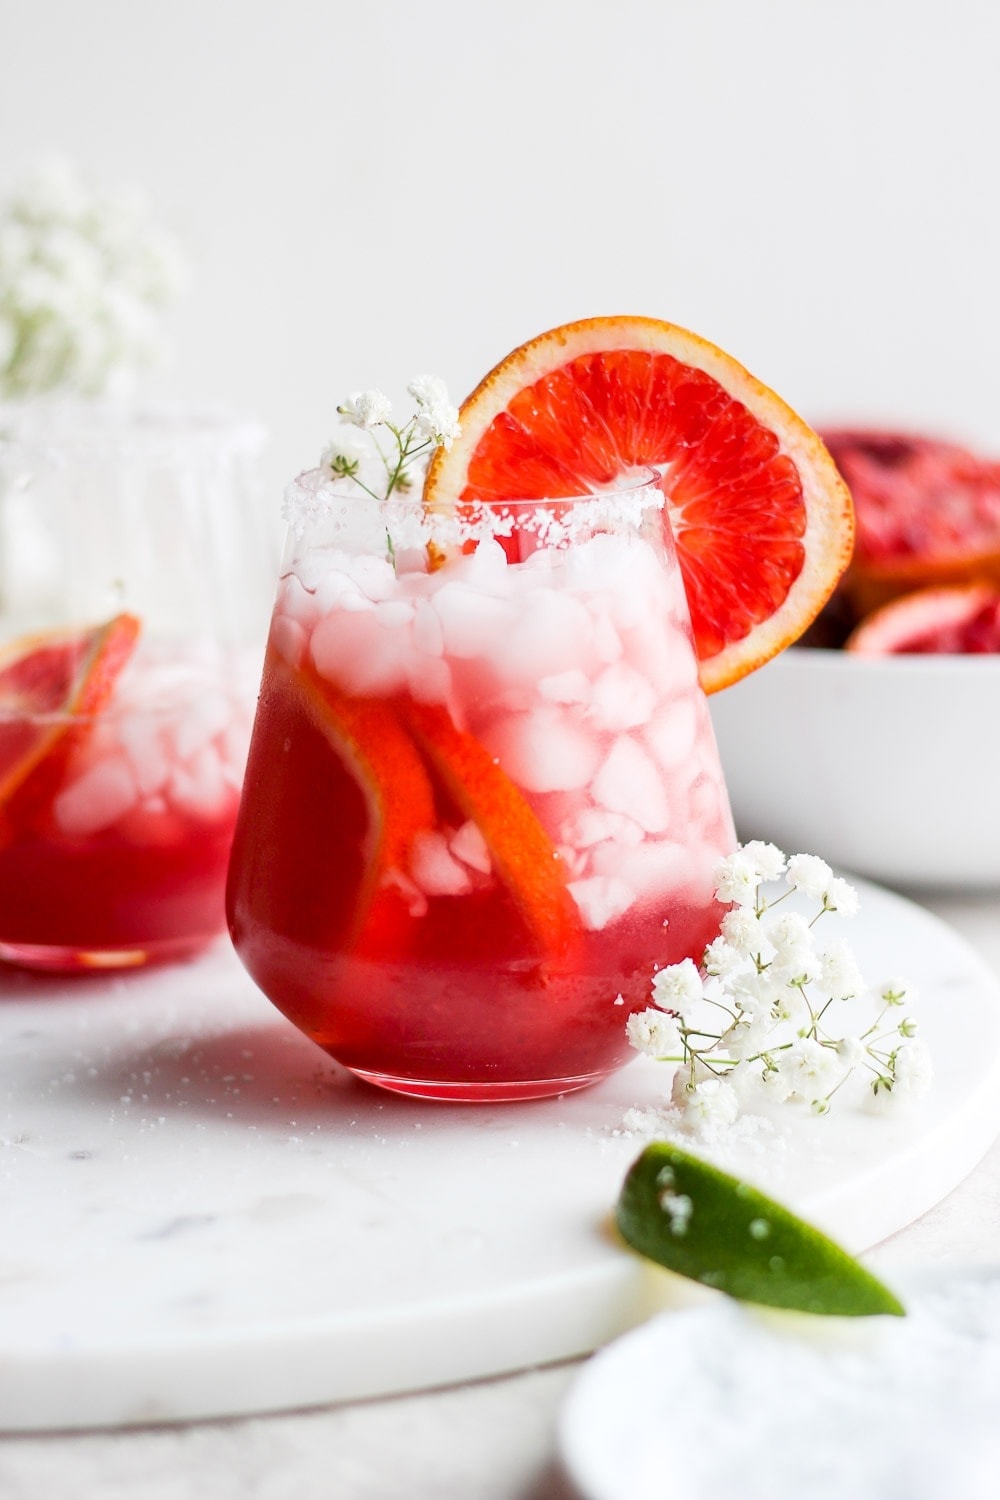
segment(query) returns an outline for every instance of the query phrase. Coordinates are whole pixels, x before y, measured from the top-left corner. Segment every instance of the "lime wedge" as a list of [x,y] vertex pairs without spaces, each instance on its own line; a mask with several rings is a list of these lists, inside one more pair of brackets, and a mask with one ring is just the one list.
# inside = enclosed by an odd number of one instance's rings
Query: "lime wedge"
[[636,1251],[672,1271],[744,1301],[818,1314],[846,1316],[903,1315],[905,1310],[894,1294],[839,1245],[760,1191],[668,1142],[650,1144],[629,1169],[617,1205],[617,1225],[625,1241]]

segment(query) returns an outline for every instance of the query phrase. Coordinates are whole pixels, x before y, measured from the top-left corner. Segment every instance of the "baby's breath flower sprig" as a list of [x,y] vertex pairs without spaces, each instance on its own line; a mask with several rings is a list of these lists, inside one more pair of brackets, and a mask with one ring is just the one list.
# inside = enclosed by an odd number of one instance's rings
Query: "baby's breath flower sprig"
[[336,409],[343,422],[323,451],[319,465],[335,480],[351,481],[374,499],[383,500],[397,492],[405,494],[416,488],[422,480],[423,469],[432,450],[439,446],[449,449],[460,431],[457,408],[450,402],[444,381],[433,375],[417,375],[406,388],[416,403],[416,409],[402,425],[391,421],[392,404],[382,391],[375,389],[354,392],[340,403]]
[[162,317],[186,282],[186,271],[175,243],[153,223],[144,204],[134,194],[110,193],[91,187],[70,163],[51,159],[31,171],[0,208],[0,397],[22,397],[54,392],[88,396],[124,395],[140,368],[156,362],[163,352]]
[[[651,984],[652,1007],[628,1017],[627,1039],[641,1052],[675,1066],[671,1097],[685,1125],[696,1131],[723,1130],[754,1100],[803,1101],[817,1114],[827,1113],[836,1094],[855,1072],[865,1076],[871,1101],[880,1109],[925,1092],[931,1081],[930,1058],[911,1016],[892,1017],[914,994],[905,979],[869,987],[848,944],[839,938],[817,947],[816,923],[833,913],[852,918],[859,910],[857,891],[815,855],[786,855],[772,844],[754,840],[723,860],[717,874],[716,897],[731,908],[722,919],[720,935],[705,948],[700,969],[689,959],[657,970]],[[851,1032],[841,1007],[847,1000],[871,1004],[877,1014],[869,1024]],[[817,905],[810,918],[795,910],[774,910],[794,894]],[[776,893],[772,886],[784,875],[784,889]]]

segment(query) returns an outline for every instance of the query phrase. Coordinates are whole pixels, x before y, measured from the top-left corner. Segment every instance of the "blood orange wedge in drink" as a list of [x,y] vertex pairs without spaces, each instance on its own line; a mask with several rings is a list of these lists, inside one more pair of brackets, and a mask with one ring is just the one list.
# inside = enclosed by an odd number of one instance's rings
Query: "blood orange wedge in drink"
[[323,728],[349,776],[353,778],[365,803],[364,858],[360,881],[351,895],[352,907],[344,942],[345,950],[386,952],[398,943],[400,923],[406,915],[413,888],[407,879],[416,837],[435,826],[436,816],[433,792],[425,765],[393,706],[387,700],[354,698],[339,692],[311,666],[304,667],[302,679]]
[[460,408],[461,433],[449,450],[438,449],[427,475],[424,496],[429,507],[447,511],[470,501],[569,497],[614,486],[636,469],[653,466],[659,473],[684,581],[704,689],[713,692],[739,679],[799,637],[832,592],[852,553],[853,519],[849,494],[820,439],[789,407],[726,353],[682,328],[653,319],[623,316],[590,319],[554,329],[515,350],[489,373]]
[[900,594],[929,586],[987,581],[1000,586],[1000,463],[980,457],[956,444],[916,434],[864,429],[825,431],[824,439],[853,496],[857,519],[857,546],[843,586],[857,611],[864,613]]
[[133,653],[141,626],[134,615],[123,613],[102,624],[86,628],[21,638],[0,657],[0,841],[6,824],[29,803],[36,804],[58,780],[65,759],[89,731],[90,719],[105,708],[121,671]]
[[897,654],[987,654],[1000,652],[1000,592],[986,583],[961,586],[922,589],[893,600],[876,610],[857,626],[845,643],[847,650],[859,655],[878,656]]
[[246,747],[247,707],[239,682],[220,681],[219,667],[201,654],[141,635],[137,617],[123,613],[98,626],[52,632],[17,642],[0,661],[0,959],[61,973],[98,967],[128,967],[191,955],[216,936],[224,922],[223,885]]
[[[275,840],[290,845],[291,824],[302,825],[294,842],[302,855],[308,822],[320,842],[328,836],[322,805],[332,804],[342,858],[322,900],[311,903],[318,933],[345,954],[385,957],[406,951],[415,916],[425,916],[428,895],[455,895],[453,845],[481,872],[494,869],[539,958],[564,957],[581,931],[578,912],[567,890],[567,876],[551,840],[527,800],[476,739],[456,727],[444,708],[407,699],[360,698],[343,693],[305,662],[293,678],[278,662],[268,662],[269,696],[280,696],[285,723],[295,723],[293,701],[299,700],[335,755],[324,774],[324,797],[314,799],[303,817],[294,811],[296,800],[272,805]],[[450,842],[441,830],[449,823],[439,808],[453,809],[465,835],[453,827]],[[458,881],[468,895],[473,883],[467,876]]]
[[404,711],[407,724],[454,803],[481,832],[494,868],[543,955],[562,958],[581,934],[580,916],[568,890],[565,869],[556,849],[528,801],[479,741],[456,727],[446,710],[439,706],[409,702]]
[[[300,951],[320,948],[332,955],[361,954],[373,949],[388,956],[407,949],[409,909],[416,893],[407,876],[415,837],[436,822],[433,794],[426,768],[392,705],[384,699],[350,697],[304,661],[293,671],[273,645],[265,656],[264,678],[247,772],[255,794],[250,818],[245,798],[236,829],[227,892],[230,927],[238,945],[244,938],[243,910],[251,904],[260,911],[262,925],[286,933]],[[281,748],[277,758],[267,756],[272,742]]]

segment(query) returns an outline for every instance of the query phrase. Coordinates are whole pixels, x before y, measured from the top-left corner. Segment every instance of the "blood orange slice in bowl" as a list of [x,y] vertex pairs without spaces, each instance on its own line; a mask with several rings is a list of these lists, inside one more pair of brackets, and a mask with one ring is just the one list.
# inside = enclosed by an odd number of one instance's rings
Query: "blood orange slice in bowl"
[[1000,653],[1000,591],[987,584],[971,584],[962,586],[922,589],[891,601],[872,613],[856,627],[845,643],[846,651],[865,656],[881,656],[899,654],[979,655]]
[[826,602],[850,559],[853,540],[853,512],[848,491],[821,440],[784,402],[721,349],[676,325],[643,317],[618,316],[584,320],[553,329],[512,352],[491,371],[461,406],[461,433],[449,449],[438,449],[428,471],[423,498],[430,508],[446,510],[471,500],[556,499],[609,489],[638,468],[658,471],[686,589],[703,687],[711,693],[740,679],[798,638]]
[[824,439],[853,496],[857,519],[857,540],[851,565],[843,587],[858,612],[864,613],[902,593],[932,585],[988,581],[1000,586],[1000,462],[982,458],[962,446],[922,435],[862,428],[824,432]]

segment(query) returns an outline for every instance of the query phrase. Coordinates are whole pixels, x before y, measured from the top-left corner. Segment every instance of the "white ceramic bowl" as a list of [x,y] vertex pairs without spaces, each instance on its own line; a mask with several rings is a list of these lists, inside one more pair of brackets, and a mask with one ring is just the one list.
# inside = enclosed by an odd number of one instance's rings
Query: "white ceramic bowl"
[[[975,1310],[995,1305],[1000,1266],[948,1264],[893,1268],[881,1263],[875,1268],[903,1298],[909,1317],[817,1318],[753,1308],[716,1295],[659,1314],[596,1352],[576,1377],[559,1414],[558,1440],[563,1466],[582,1500],[732,1500],[733,1495],[850,1495],[852,1500],[882,1500],[891,1493],[927,1500],[948,1492],[974,1500],[995,1494],[995,1406],[985,1371],[994,1369],[1000,1350],[996,1326]],[[766,1401],[765,1371],[774,1359],[786,1384],[781,1397]],[[827,1368],[835,1398],[824,1410],[817,1387]],[[950,1390],[954,1408],[947,1419],[932,1420]]]
[[1000,656],[921,655],[861,658],[833,650],[794,648],[709,701],[740,838],[766,837],[790,852],[812,852],[837,865],[899,887],[1000,888]]

